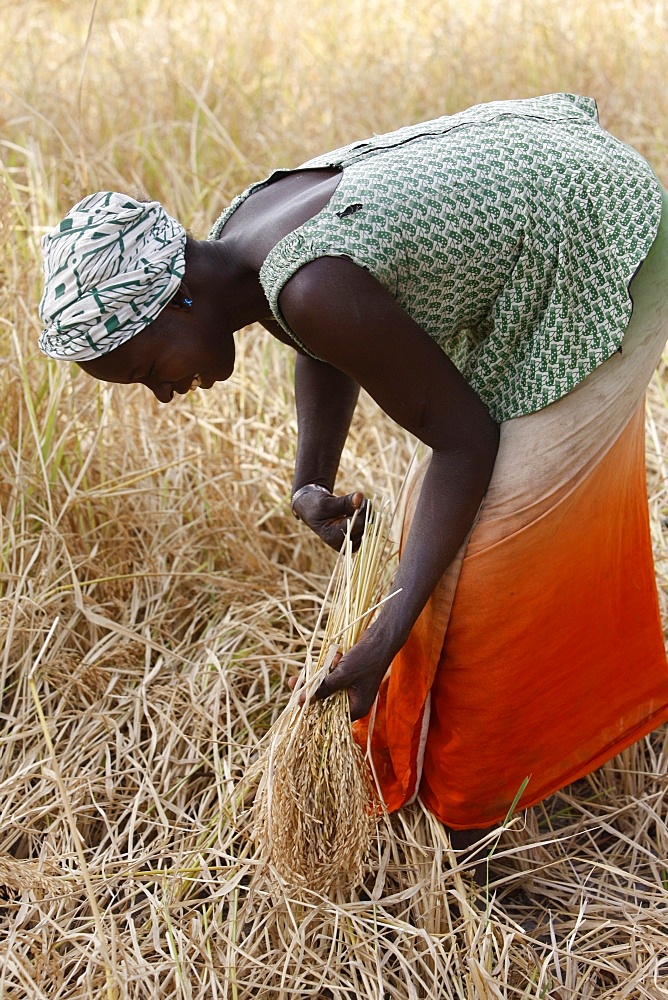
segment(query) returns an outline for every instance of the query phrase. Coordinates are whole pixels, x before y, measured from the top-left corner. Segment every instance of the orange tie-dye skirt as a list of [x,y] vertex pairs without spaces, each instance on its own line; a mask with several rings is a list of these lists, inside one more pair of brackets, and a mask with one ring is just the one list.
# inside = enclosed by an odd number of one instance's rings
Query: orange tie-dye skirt
[[[665,346],[668,325],[668,203],[666,198],[660,234],[632,284],[634,311],[621,350],[568,395],[537,413],[504,423],[493,477],[478,518],[466,544],[444,576],[383,683],[374,713],[356,724],[357,741],[369,750],[387,808],[392,812],[419,795],[426,807],[453,829],[483,828],[502,822],[524,781],[529,780],[517,807],[529,807],[566,784],[586,774],[668,719],[668,669],[659,611],[648,519],[644,453],[644,392]],[[419,469],[411,485],[404,522],[404,537],[409,528],[424,469]]]

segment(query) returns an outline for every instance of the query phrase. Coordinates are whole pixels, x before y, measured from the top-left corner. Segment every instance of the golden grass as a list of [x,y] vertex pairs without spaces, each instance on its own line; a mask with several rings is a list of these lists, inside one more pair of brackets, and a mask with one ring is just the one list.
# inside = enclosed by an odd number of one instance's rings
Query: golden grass
[[[0,345],[5,383],[0,406],[0,691],[0,997],[328,998],[663,997],[668,987],[666,905],[668,898],[668,739],[664,728],[488,839],[489,887],[476,905],[439,824],[417,805],[379,822],[361,883],[347,891],[291,893],[263,876],[247,831],[248,808],[234,793],[289,698],[285,679],[301,669],[333,561],[293,520],[287,506],[295,432],[290,387],[290,352],[253,329],[240,336],[240,362],[230,385],[160,408],[141,390],[101,386],[38,355],[39,234],[77,198],[95,187],[140,188],[157,197],[200,236],[241,185],[279,164],[291,165],[338,143],[488,99],[570,89],[597,97],[604,123],[647,155],[668,182],[667,101],[663,80],[668,15],[662,3],[525,0],[455,2],[344,0],[329,4],[136,0],[92,6],[48,0],[4,3],[0,7]],[[343,460],[341,482],[395,497],[414,445],[363,398]],[[648,407],[648,490],[664,621],[668,620],[666,429],[668,409],[665,366],[652,381]]]

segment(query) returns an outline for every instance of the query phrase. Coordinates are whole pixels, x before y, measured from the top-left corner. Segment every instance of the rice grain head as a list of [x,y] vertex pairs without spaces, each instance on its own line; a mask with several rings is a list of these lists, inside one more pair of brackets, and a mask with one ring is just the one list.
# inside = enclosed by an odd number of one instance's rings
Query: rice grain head
[[[337,653],[345,654],[364,632],[379,604],[387,558],[390,517],[387,504],[372,504],[358,553],[354,556],[349,529],[330,582],[331,606],[318,657],[313,657],[313,641],[309,650],[302,685],[298,685],[286,710],[267,734],[264,750],[254,769],[260,776],[253,812],[256,847],[259,857],[290,886],[320,892],[346,889],[360,882],[379,813],[383,809],[365,755],[353,737],[347,691],[339,692],[320,702],[311,697],[329,670]],[[299,694],[304,689],[308,700],[300,707]]]

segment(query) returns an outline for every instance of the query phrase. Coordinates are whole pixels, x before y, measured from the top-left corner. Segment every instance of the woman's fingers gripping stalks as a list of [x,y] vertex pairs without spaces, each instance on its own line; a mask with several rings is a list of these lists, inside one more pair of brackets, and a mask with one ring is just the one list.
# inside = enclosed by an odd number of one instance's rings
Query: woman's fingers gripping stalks
[[[306,697],[305,674],[303,670],[298,674],[288,678],[288,686],[291,691],[302,689],[299,698],[299,703],[302,707],[306,701]],[[342,657],[342,653],[339,651],[333,655],[330,670],[335,669]],[[319,694],[320,688],[315,696],[317,698],[324,697]]]
[[351,720],[354,721],[367,715],[376,697],[382,680],[392,660],[392,656],[382,653],[377,647],[372,629],[369,629],[347,653],[334,659],[332,671],[324,678],[315,695],[316,699],[323,699],[340,690],[348,690]]
[[348,523],[357,511],[351,530],[351,539],[354,552],[359,547],[364,531],[369,505],[362,492],[357,491],[344,496],[329,495],[315,490],[311,490],[302,495],[295,503],[294,510],[298,517],[312,529],[324,542],[339,552],[348,528]]

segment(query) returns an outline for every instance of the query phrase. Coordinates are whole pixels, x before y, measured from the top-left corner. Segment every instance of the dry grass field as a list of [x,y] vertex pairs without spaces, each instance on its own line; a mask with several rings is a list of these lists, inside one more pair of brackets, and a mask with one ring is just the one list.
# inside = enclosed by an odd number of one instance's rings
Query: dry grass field
[[[668,731],[661,730],[488,838],[488,889],[474,906],[466,874],[439,827],[418,804],[380,823],[362,885],[330,895],[279,888],[258,861],[248,828],[248,800],[235,793],[265,734],[288,701],[287,677],[300,669],[332,566],[332,557],[291,518],[287,503],[295,441],[289,351],[254,328],[239,334],[239,364],[230,383],[162,408],[143,388],[102,386],[70,366],[48,362],[38,353],[39,237],[79,196],[99,188],[146,192],[201,236],[229,199],[249,181],[350,140],[490,99],[571,90],[595,96],[605,125],[645,154],[668,185],[668,10],[663,0],[252,0],[21,0],[0,0],[0,347],[4,377],[0,413],[0,998],[27,998],[318,998],[322,1000],[444,998],[659,998],[668,996]],[[342,463],[340,483],[395,498],[415,446],[363,398]],[[668,376],[664,368],[650,387],[647,422],[648,489],[662,608],[668,622],[667,477]]]

